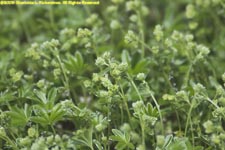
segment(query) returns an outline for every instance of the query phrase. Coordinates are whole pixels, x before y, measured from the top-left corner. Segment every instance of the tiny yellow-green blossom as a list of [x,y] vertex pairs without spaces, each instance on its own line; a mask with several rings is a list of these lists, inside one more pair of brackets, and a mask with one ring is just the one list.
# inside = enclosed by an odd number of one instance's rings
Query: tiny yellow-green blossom
[[170,101],[175,99],[175,96],[173,95],[168,94],[164,94],[162,98],[164,99],[162,100],[169,100]]
[[203,124],[204,129],[205,127],[205,132],[208,133],[212,133],[214,129],[214,125],[213,125],[212,121],[209,120],[207,121]]
[[87,88],[91,87],[91,81],[87,80],[85,80],[84,83],[85,88]]
[[3,137],[1,136],[6,136],[6,133],[4,128],[2,127],[0,127],[0,136]]
[[98,17],[99,16],[95,13],[93,14],[91,14],[89,18],[86,19],[87,24],[89,24],[89,25],[93,24],[97,21]]
[[43,79],[39,80],[37,83],[37,87],[42,88],[45,86],[45,80]]
[[222,79],[225,83],[225,73],[223,73],[222,78]]
[[88,37],[92,35],[92,32],[88,29],[86,28],[82,29],[84,28],[79,28],[77,34],[77,36],[81,38],[86,37]]
[[197,22],[189,22],[189,24],[188,24],[190,29],[194,30],[195,29],[197,28],[198,24]]
[[106,12],[109,13],[113,13],[117,11],[118,7],[116,6],[109,6],[106,8]]
[[162,39],[164,35],[164,33],[163,33],[161,25],[156,25],[154,30],[153,33],[157,41],[163,40]]
[[137,78],[137,80],[144,81],[146,77],[144,73],[138,73]]
[[138,19],[137,15],[135,14],[131,15],[129,18],[132,22],[136,22]]
[[105,59],[101,58],[103,57],[98,57],[95,62],[96,65],[98,66],[102,66],[106,64]]
[[28,129],[28,136],[31,137],[35,137],[37,133],[36,129],[32,127]]
[[115,30],[120,28],[120,23],[116,20],[112,20],[110,24],[111,29]]
[[189,19],[194,18],[196,14],[195,7],[191,4],[190,4],[186,6],[186,17]]
[[137,37],[133,31],[131,30],[129,30],[127,34],[126,34],[124,38],[124,42],[128,45],[130,44],[135,47],[137,47],[138,42],[137,41]]
[[218,135],[213,134],[211,137],[212,142],[216,143],[214,144],[219,144],[220,143],[220,139]]
[[10,74],[11,78],[12,76],[12,81],[15,82],[19,81],[19,79],[20,81],[24,73],[21,71],[19,71],[14,74]]
[[164,143],[165,140],[163,135],[157,135],[156,137],[157,145],[160,147],[162,147]]

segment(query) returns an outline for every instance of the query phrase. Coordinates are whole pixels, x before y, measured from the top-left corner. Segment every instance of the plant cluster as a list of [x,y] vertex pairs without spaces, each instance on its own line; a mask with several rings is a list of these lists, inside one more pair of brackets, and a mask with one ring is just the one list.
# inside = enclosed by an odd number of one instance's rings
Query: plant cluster
[[149,1],[145,0],[113,0],[109,1],[101,1],[100,5],[95,7],[83,6],[22,6],[0,7],[0,19],[1,23],[0,40],[0,149],[9,150],[87,150],[148,150],[152,149],[161,150],[196,150],[213,149],[224,150],[225,140],[225,67],[224,63],[225,59],[225,4],[223,0],[176,0],[172,3],[168,0]]

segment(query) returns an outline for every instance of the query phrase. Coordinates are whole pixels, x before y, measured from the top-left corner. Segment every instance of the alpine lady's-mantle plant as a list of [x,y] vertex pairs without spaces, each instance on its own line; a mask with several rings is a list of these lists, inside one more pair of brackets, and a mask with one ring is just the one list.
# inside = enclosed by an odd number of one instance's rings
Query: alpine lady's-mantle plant
[[79,7],[61,6],[34,6],[30,7],[20,6],[14,8],[10,7],[0,7],[0,18],[1,22],[0,41],[0,149],[9,150],[88,150],[148,150],[152,149],[161,150],[194,150],[213,149],[224,150],[225,132],[224,122],[225,118],[225,70],[224,63],[225,59],[224,20],[225,3],[221,0],[203,0],[192,1],[180,0],[173,3],[165,1],[114,0],[101,2],[100,6],[95,7],[83,6]]

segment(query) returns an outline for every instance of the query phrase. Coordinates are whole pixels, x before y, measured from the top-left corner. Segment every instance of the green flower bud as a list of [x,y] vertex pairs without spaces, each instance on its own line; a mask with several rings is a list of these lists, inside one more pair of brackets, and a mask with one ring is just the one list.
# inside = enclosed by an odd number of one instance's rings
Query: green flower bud
[[35,128],[32,127],[28,129],[28,136],[31,137],[35,137],[37,133]]
[[132,106],[134,110],[135,115],[140,115],[140,114],[143,110],[144,109],[144,105],[143,101],[138,101],[133,103],[132,102]]
[[141,8],[141,12],[143,16],[147,16],[149,13],[149,8],[145,6],[142,6]]
[[58,78],[59,75],[60,77],[61,71],[59,68],[57,68],[53,70],[53,74],[55,78]]
[[127,34],[125,36],[125,43],[128,44],[129,44],[136,41],[137,38],[133,31],[129,30]]
[[138,18],[136,14],[134,14],[129,17],[130,21],[135,22],[137,22]]
[[0,127],[0,136],[6,136],[6,133],[4,128],[2,127]]
[[118,85],[114,85],[109,87],[109,91],[110,91],[114,93],[114,92],[118,91],[118,87],[119,89]]
[[99,124],[95,126],[96,130],[100,132],[101,131],[105,129],[103,128],[105,128],[103,124],[99,123],[101,124]]
[[117,77],[120,76],[121,72],[119,69],[114,69],[111,73],[111,74],[113,77]]
[[191,42],[194,38],[195,37],[191,34],[186,34],[188,35],[184,35],[186,36],[184,37],[187,42]]
[[85,48],[91,48],[92,45],[91,42],[89,42],[85,44]]
[[114,69],[118,67],[118,64],[114,62],[110,62],[110,64],[109,64],[111,69]]
[[128,64],[125,62],[123,62],[118,65],[118,69],[122,72],[126,71],[128,68]]
[[108,97],[109,95],[110,94],[106,91],[103,90],[99,91],[99,97],[104,98]]
[[162,100],[166,100],[171,101],[175,99],[174,95],[166,94],[164,94],[162,98],[164,99]]
[[144,145],[137,145],[139,146],[135,149],[138,150],[146,150]]
[[85,28],[84,29],[80,28],[78,30],[77,36],[80,38],[86,37],[90,37],[92,34],[92,33],[89,29]]
[[183,91],[178,91],[176,94],[176,99],[181,101],[185,101],[188,102],[189,100],[187,92]]
[[101,136],[101,140],[104,142],[107,142],[107,138],[108,137],[104,136],[102,138]]
[[189,24],[188,25],[191,30],[193,30],[197,28],[198,24],[197,22],[189,22]]
[[146,77],[147,76],[143,73],[138,73],[136,78],[138,79],[136,80],[144,81]]
[[159,52],[159,47],[158,46],[154,46],[151,48],[153,53],[156,54]]
[[21,80],[22,77],[24,73],[21,71],[16,72],[14,75],[10,76],[13,78],[12,79],[13,82],[17,82],[17,81]]
[[171,39],[166,38],[165,43],[166,46],[168,47],[172,47],[173,43],[172,43]]
[[220,107],[216,109],[212,112],[213,117],[218,118],[219,117],[223,117],[225,113],[225,108],[224,107]]
[[225,73],[223,73],[222,78],[223,82],[225,82]]
[[213,125],[212,121],[209,120],[204,123],[203,124],[204,129],[205,127],[205,132],[209,134],[210,133],[212,133],[214,129],[214,125]]
[[42,88],[45,86],[45,80],[43,79],[39,80],[37,83],[37,87]]
[[104,52],[102,56],[105,60],[109,60],[111,57],[111,56],[110,52]]
[[43,67],[47,68],[48,66],[49,68],[49,62],[46,60],[44,60],[43,63]]
[[69,37],[73,37],[75,35],[75,31],[72,29],[64,28],[66,29],[61,30],[60,32],[60,36]]
[[197,45],[196,50],[204,56],[207,56],[209,54],[210,50],[205,46],[200,44],[201,45]]
[[96,65],[100,67],[101,66],[105,65],[106,64],[105,60],[101,57],[98,57],[95,62]]
[[154,30],[153,33],[157,41],[163,40],[162,39],[164,35],[164,33],[163,33],[161,25],[156,25]]
[[30,57],[34,59],[35,60],[41,59],[39,58],[41,57],[39,52],[38,51],[39,45],[36,43],[34,43],[30,46],[32,47],[28,49],[25,55],[25,57]]
[[156,136],[157,146],[161,147],[165,144],[164,143],[165,140],[163,135],[158,135]]
[[220,139],[225,140],[225,133],[222,133],[218,136],[220,136]]
[[60,143],[61,142],[61,138],[58,134],[56,135],[55,136],[55,141],[56,143]]
[[113,13],[117,11],[118,7],[116,6],[109,6],[108,8],[107,6],[106,12],[109,13]]
[[205,88],[202,84],[198,83],[199,84],[195,84],[193,87],[193,88],[195,92],[196,94],[197,92],[197,94],[205,91]]
[[97,73],[93,73],[92,77],[92,81],[95,82],[96,82],[100,81],[100,77]]
[[121,28],[120,27],[120,23],[116,20],[112,20],[110,24],[110,28],[114,30]]
[[87,80],[85,80],[84,83],[85,88],[90,88],[91,86],[91,81]]
[[94,13],[95,14],[93,14],[88,18],[86,20],[87,24],[91,25],[95,23],[96,23],[97,19],[98,19],[98,15]]
[[30,145],[31,141],[32,140],[28,137],[24,137],[26,138],[22,138],[19,140],[19,144],[22,146],[26,146]]
[[213,134],[211,137],[212,142],[214,142],[216,144],[220,144],[220,139],[218,135]]
[[46,141],[48,145],[52,145],[52,144],[54,140],[54,136],[52,134],[50,137],[49,135],[46,139]]
[[171,36],[171,38],[175,41],[177,41],[183,39],[183,35],[179,32],[175,30],[175,32],[174,30]]
[[130,132],[131,130],[131,128],[129,124],[128,123],[124,123],[120,128],[120,130],[126,132]]
[[186,17],[189,19],[194,18],[196,14],[195,7],[191,4],[190,4],[186,6]]
[[101,84],[105,87],[109,89],[112,85],[111,81],[106,77],[101,77],[100,80],[101,80]]

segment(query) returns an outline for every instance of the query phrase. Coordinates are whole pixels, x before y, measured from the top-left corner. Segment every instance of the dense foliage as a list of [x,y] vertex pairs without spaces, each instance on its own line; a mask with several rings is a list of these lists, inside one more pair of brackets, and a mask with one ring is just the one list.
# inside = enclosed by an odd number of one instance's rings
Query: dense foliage
[[163,150],[224,150],[225,140],[225,4],[224,0],[120,0],[102,1],[99,6],[67,6],[63,5],[55,6],[21,6],[0,6],[0,119],[0,149],[9,150],[13,149],[30,150],[114,150],[148,150],[152,149]]

